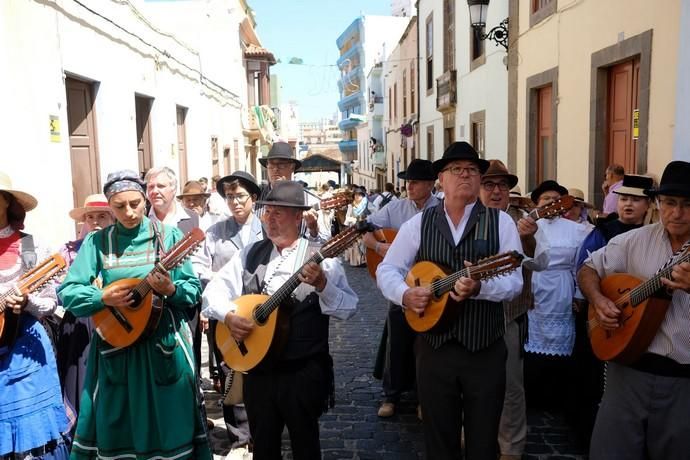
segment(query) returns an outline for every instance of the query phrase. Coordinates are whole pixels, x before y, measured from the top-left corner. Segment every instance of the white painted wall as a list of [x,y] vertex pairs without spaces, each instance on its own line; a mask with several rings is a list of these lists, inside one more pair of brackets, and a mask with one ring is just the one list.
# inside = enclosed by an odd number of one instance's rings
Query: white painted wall
[[[95,0],[81,0],[86,5],[104,17],[97,16],[73,2],[59,1],[46,4],[23,0],[0,1],[0,68],[4,69],[0,94],[6,108],[0,116],[0,124],[7,135],[0,140],[0,168],[11,175],[17,187],[36,194],[40,205],[27,216],[26,229],[54,247],[73,237],[74,224],[66,214],[73,206],[64,75],[98,82],[95,103],[101,181],[111,171],[125,168],[138,169],[134,102],[136,93],[155,98],[151,115],[154,165],[178,168],[176,118],[176,104],[188,108],[187,125],[188,171],[190,178],[211,175],[211,136],[218,137],[219,153],[236,138],[244,152],[239,109],[247,97],[239,41],[238,25],[244,16],[234,0],[219,2],[167,2],[156,4],[133,1],[139,15],[125,4]],[[49,115],[58,115],[61,125],[61,142],[49,142]],[[200,68],[207,78],[230,90],[225,92],[210,84],[200,84],[197,72]],[[102,18],[110,19],[132,34],[126,33]],[[131,33],[158,48],[144,44]],[[145,17],[151,25],[147,25],[140,17]]]
[[[420,158],[432,160],[440,158],[443,153],[443,121],[441,113],[436,110],[436,80],[443,72],[443,38],[442,34],[443,14],[443,0],[420,1],[418,13],[419,47],[420,52],[419,67],[419,85],[418,92],[420,96],[419,121]],[[426,87],[427,74],[426,67],[427,47],[426,24],[431,14],[433,22],[432,45],[433,49],[433,87],[427,92]],[[434,130],[434,152],[427,152],[427,129],[431,125]],[[464,7],[465,3],[456,1],[456,10]]]
[[[484,40],[486,63],[470,71],[471,30],[468,7],[465,2],[457,2],[456,7],[455,27],[456,51],[455,61],[457,70],[458,88],[458,102],[456,108],[456,140],[471,141],[471,132],[470,113],[485,110],[485,155],[487,159],[499,159],[507,164],[508,72],[503,60],[507,58],[507,53],[503,47],[490,40]],[[496,26],[508,15],[508,0],[491,2],[487,15],[487,31]]]

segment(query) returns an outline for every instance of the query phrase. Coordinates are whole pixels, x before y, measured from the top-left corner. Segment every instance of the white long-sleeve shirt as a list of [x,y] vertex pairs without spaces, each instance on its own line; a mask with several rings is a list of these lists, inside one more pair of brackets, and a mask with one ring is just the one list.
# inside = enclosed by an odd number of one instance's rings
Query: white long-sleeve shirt
[[[403,224],[382,262],[378,266],[376,274],[378,287],[386,298],[397,305],[402,305],[403,295],[410,288],[405,282],[405,277],[415,262],[415,258],[420,247],[421,235],[421,221],[423,213],[419,213]],[[521,268],[503,276],[482,281],[480,291],[473,299],[497,302],[511,300],[521,293],[523,282]],[[513,220],[507,213],[501,211],[499,215],[499,253],[514,251],[522,253],[522,248],[517,230]],[[446,210],[445,214],[455,243],[459,243],[466,226],[475,203],[466,206],[464,214],[457,227],[453,224]]]
[[[220,271],[215,274],[207,286],[202,296],[202,313],[207,317],[223,321],[228,313],[236,311],[238,307],[231,301],[241,296],[243,287],[242,274],[251,245],[236,253],[232,258]],[[322,313],[340,319],[347,319],[353,316],[357,310],[358,297],[349,285],[339,260],[331,258],[322,260],[321,265],[327,280],[325,288],[321,292],[317,292]],[[300,238],[296,247],[286,249],[280,254],[274,245],[265,274],[266,292],[269,296],[276,291],[303,265],[304,253],[309,247],[307,239]]]

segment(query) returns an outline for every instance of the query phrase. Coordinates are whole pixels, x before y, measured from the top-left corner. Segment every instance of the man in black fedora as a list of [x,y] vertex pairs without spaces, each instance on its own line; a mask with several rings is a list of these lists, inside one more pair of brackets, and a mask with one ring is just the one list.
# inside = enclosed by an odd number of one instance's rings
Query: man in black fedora
[[273,294],[284,285],[301,266],[305,265],[298,277],[301,282],[287,302],[279,307],[289,315],[289,330],[286,341],[280,353],[261,363],[245,375],[243,388],[245,404],[254,445],[253,455],[255,460],[272,460],[281,458],[281,440],[283,429],[287,426],[290,438],[293,459],[321,459],[318,418],[333,400],[334,377],[328,342],[329,318],[348,319],[356,312],[358,297],[349,286],[338,258],[326,258],[319,265],[313,262],[304,265],[306,261],[321,245],[300,236],[303,211],[307,209],[301,184],[291,181],[278,181],[261,203],[264,207],[262,219],[266,238],[243,248],[214,277],[214,291],[206,294],[204,314],[225,323],[236,341],[243,340],[256,328],[256,323],[233,313],[238,309],[232,300],[246,294]]
[[[268,180],[268,184],[264,185],[259,199],[255,204],[255,213],[260,219],[263,213],[263,206],[262,202],[277,182],[287,180],[292,182],[294,173],[301,167],[301,161],[295,158],[294,150],[289,143],[281,141],[276,141],[272,145],[266,157],[259,158],[260,164],[267,170]],[[307,235],[313,239],[319,239],[319,231],[317,219],[317,214],[312,208],[318,201],[318,197],[316,197],[304,188],[305,202],[310,205],[304,212],[303,234],[308,230]],[[328,233],[322,229],[322,230],[322,234]]]
[[687,261],[690,239],[690,162],[674,161],[666,166],[658,188],[646,190],[646,194],[656,200],[659,210],[660,222],[629,231],[612,239],[605,247],[591,254],[578,274],[579,285],[596,314],[601,326],[614,332],[623,322],[624,310],[602,294],[600,287],[601,279],[615,273],[629,273],[642,279],[652,278],[659,269],[669,265],[673,266],[670,278],[661,278],[663,286],[655,295],[670,298],[670,303],[658,331],[640,357],[630,364],[608,362],[606,377],[606,387],[596,420],[590,448],[590,460],[615,458],[656,460],[672,458],[688,458],[690,450],[690,424],[687,419],[690,409],[690,297],[690,265]]
[[[415,378],[413,346],[416,335],[406,322],[400,304],[391,304],[382,337],[374,374],[378,378],[382,378],[384,399],[378,411],[378,417],[392,417],[402,392],[414,388]],[[392,201],[366,219],[378,229],[392,229],[396,231],[408,220],[425,209],[436,206],[439,202],[431,193],[436,178],[430,160],[413,159],[405,170],[399,173],[398,178],[405,180],[408,188],[408,198]],[[364,244],[383,258],[392,243],[377,241],[376,233],[368,232],[363,237]]]
[[[422,411],[427,459],[459,459],[461,455],[460,438],[461,427],[465,430],[465,459],[497,459],[497,437],[504,396],[506,380],[503,301],[512,299],[519,294],[523,285],[522,274],[519,269],[507,275],[480,282],[463,276],[456,281],[450,294],[449,305],[458,315],[453,321],[421,334],[415,345],[418,396]],[[519,236],[511,217],[495,208],[486,208],[478,199],[481,177],[489,167],[488,161],[480,158],[474,148],[466,142],[455,142],[448,147],[441,158],[433,163],[433,170],[437,174],[445,194],[443,202],[413,217],[403,225],[377,271],[377,283],[386,298],[418,314],[422,314],[433,296],[429,286],[409,287],[403,278],[416,261],[429,261],[457,272],[484,257],[509,251],[521,251]]]

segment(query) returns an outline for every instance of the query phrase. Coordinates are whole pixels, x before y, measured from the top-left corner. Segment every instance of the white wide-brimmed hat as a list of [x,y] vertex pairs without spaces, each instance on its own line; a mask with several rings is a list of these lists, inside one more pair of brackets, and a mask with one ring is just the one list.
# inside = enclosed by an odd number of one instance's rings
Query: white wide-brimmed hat
[[4,191],[14,196],[19,203],[27,212],[35,208],[38,204],[37,199],[33,196],[25,192],[20,191],[13,188],[11,178],[6,174],[0,171],[0,191]]

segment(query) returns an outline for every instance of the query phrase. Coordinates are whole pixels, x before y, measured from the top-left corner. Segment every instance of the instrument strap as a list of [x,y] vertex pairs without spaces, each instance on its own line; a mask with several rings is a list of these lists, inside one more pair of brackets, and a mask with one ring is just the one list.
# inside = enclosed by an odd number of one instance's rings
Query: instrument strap
[[152,230],[155,236],[154,246],[156,247],[155,255],[156,259],[154,260],[156,265],[161,259],[166,257],[167,255],[163,241],[156,222],[154,220],[150,220],[151,224]]
[[663,270],[674,263],[677,258],[686,252],[686,251],[690,246],[690,240],[688,240],[680,249],[670,256],[670,258],[657,270],[656,274],[658,274]]

